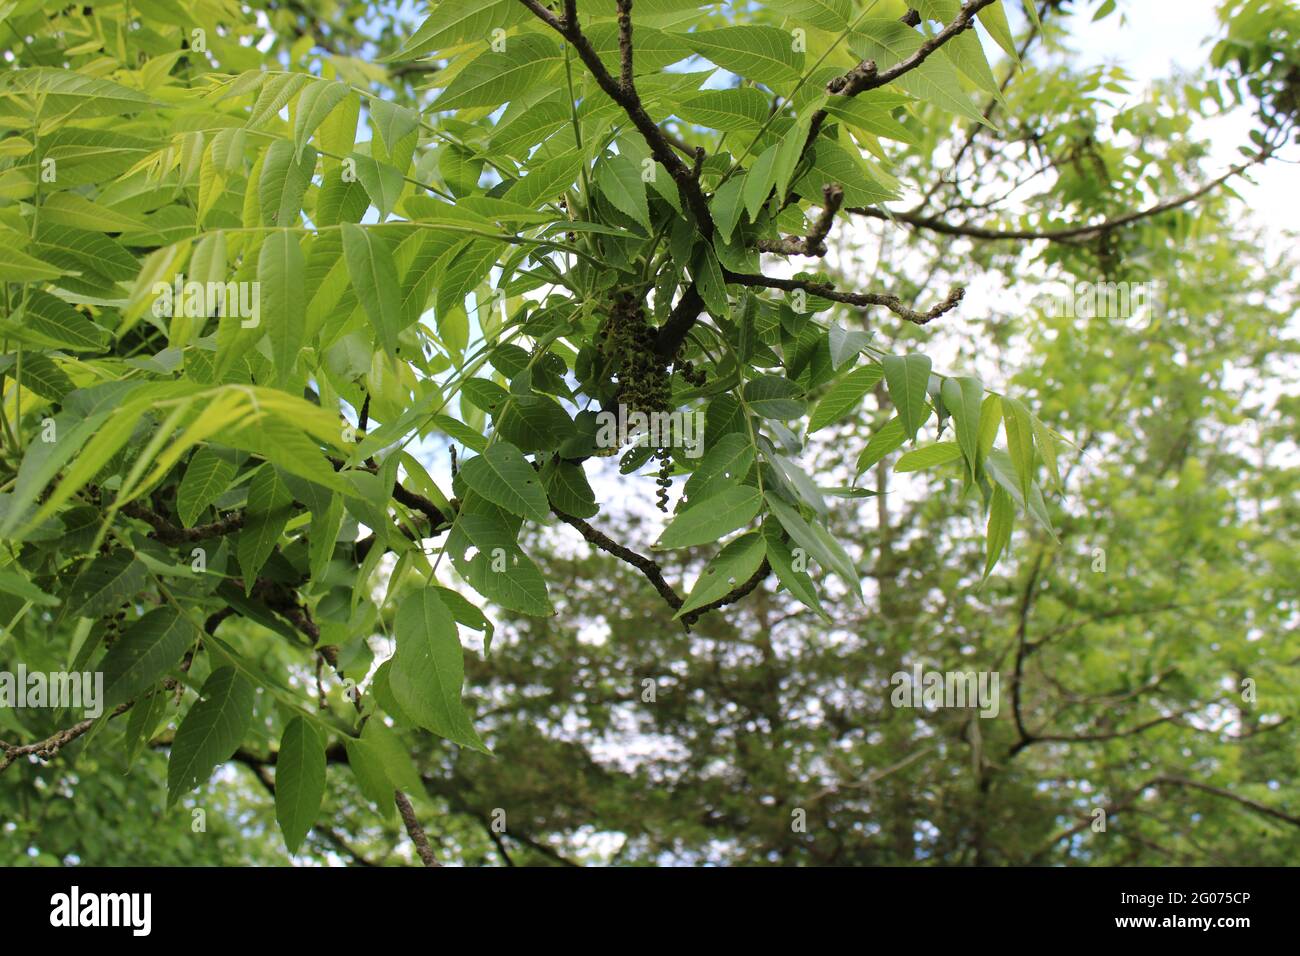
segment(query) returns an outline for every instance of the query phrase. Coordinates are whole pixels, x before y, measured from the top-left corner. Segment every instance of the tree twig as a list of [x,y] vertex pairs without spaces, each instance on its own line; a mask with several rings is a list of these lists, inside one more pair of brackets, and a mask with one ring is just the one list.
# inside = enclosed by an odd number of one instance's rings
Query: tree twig
[[425,832],[418,820],[414,809],[408,797],[401,790],[394,790],[394,799],[406,830],[416,848],[417,853],[425,867],[441,867],[434,855]]

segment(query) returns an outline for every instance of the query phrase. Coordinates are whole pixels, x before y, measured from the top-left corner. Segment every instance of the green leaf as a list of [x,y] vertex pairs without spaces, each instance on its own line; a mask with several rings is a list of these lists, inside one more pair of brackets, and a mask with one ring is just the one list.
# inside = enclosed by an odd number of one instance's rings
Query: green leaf
[[782,0],[781,11],[794,19],[821,30],[840,32],[846,30],[854,16],[851,0]]
[[380,222],[384,220],[393,208],[405,185],[403,173],[390,164],[377,160],[373,157],[353,152],[350,156],[355,166],[355,175],[379,213]]
[[837,371],[844,365],[859,354],[869,344],[871,337],[870,333],[856,330],[845,330],[837,322],[833,322],[828,331],[828,342],[833,370]]
[[[462,511],[447,539],[447,549],[457,570],[473,588],[489,600],[503,607],[531,616],[544,617],[554,614],[548,595],[545,581],[536,565],[519,548],[515,540],[516,534],[500,518]],[[471,559],[466,557],[470,546],[479,552]]]
[[771,26],[749,25],[701,31],[681,36],[699,53],[724,69],[743,77],[766,85],[783,93],[799,81],[804,66],[804,53],[795,51],[793,38],[790,33]]
[[1010,495],[1002,487],[995,485],[992,492],[987,527],[986,564],[983,576],[985,580],[996,566],[1010,539],[1014,521],[1015,509]]
[[1035,415],[1030,414],[1033,434],[1036,446],[1043,460],[1053,487],[1059,492],[1063,490],[1059,468],[1056,444],[1057,439],[1055,434]]
[[894,417],[872,435],[866,447],[860,455],[856,464],[855,473],[860,474],[900,447],[906,441],[906,434],[901,418]]
[[400,789],[416,795],[424,794],[424,785],[406,747],[397,733],[380,720],[371,719],[367,721],[361,735],[362,741],[377,758],[391,785],[390,789]]
[[483,453],[464,462],[461,467],[460,476],[469,488],[487,500],[514,514],[544,523],[550,515],[549,503],[537,471],[528,463],[518,448],[508,442],[498,441],[489,446]]
[[[904,91],[978,123],[989,125],[964,90],[951,61],[939,56],[930,56],[917,67],[905,73],[894,81]],[[861,21],[850,37],[849,48],[862,60],[874,60],[881,72],[914,54],[925,40],[919,33],[896,20],[869,18]]]
[[200,697],[181,722],[172,745],[167,774],[169,808],[184,794],[205,782],[218,764],[226,760],[237,750],[252,722],[255,699],[254,687],[229,665],[213,671],[202,687]]
[[785,199],[792,177],[805,150],[811,125],[811,111],[804,110],[783,136],[773,160],[773,180],[779,205]]
[[785,538],[780,522],[774,517],[770,516],[764,520],[761,530],[766,548],[766,556],[782,585],[798,600],[813,610],[824,620],[829,622],[830,618],[822,607],[813,582],[806,570],[795,570],[793,552]]
[[68,69],[39,67],[13,70],[0,75],[0,95],[22,96],[40,100],[42,119],[49,120],[59,116],[63,120],[119,115],[137,112],[160,104],[144,93],[105,79],[93,77]]
[[56,279],[65,274],[67,270],[31,255],[7,243],[5,256],[0,259],[0,281],[22,283]]
[[341,227],[344,255],[357,298],[363,307],[381,345],[390,354],[394,354],[398,346],[398,336],[405,323],[400,286],[391,250],[384,238],[372,229],[352,223],[344,223]]
[[762,375],[746,383],[743,390],[743,397],[747,407],[760,417],[781,420],[788,420],[800,417],[806,412],[806,403],[797,397],[802,395],[802,391],[797,384],[784,377],[775,375]]
[[723,490],[709,499],[709,506],[705,508],[690,508],[677,515],[664,531],[653,547],[658,550],[676,549],[712,543],[718,541],[727,534],[748,524],[758,513],[762,505],[762,496],[757,489],[746,486],[734,486]]
[[1010,455],[1000,449],[989,452],[986,461],[986,474],[997,484],[1007,491],[1015,505],[1030,516],[1049,536],[1053,541],[1057,540],[1041,491],[1036,482],[1031,483],[1029,498],[1024,496]]
[[279,73],[266,75],[263,80],[261,89],[245,125],[246,129],[256,129],[268,124],[292,100],[298,95],[311,78],[305,73]]
[[408,107],[402,106],[382,98],[370,97],[369,102],[371,126],[378,134],[389,158],[397,154],[399,144],[419,127],[419,114]]
[[315,150],[308,147],[298,152],[290,141],[278,139],[272,142],[266,153],[258,183],[258,197],[263,225],[292,227],[299,225],[303,201],[314,171],[316,160]]
[[1034,476],[1034,457],[1033,434],[1031,416],[1026,407],[1018,400],[1004,396],[1001,400],[1002,414],[1007,437],[1007,445],[1019,482],[1021,493],[1027,502],[1030,496],[1030,489]]
[[1002,408],[999,396],[990,394],[985,397],[980,407],[979,420],[978,445],[977,452],[982,463],[986,459],[995,441],[1002,422]]
[[707,310],[715,317],[725,317],[729,311],[729,302],[724,278],[716,254],[710,245],[701,243],[697,248],[693,272]]
[[861,599],[861,586],[854,563],[842,546],[819,525],[808,523],[797,510],[769,492],[765,497],[769,510],[793,541],[825,567],[839,576],[848,589]]
[[305,335],[304,259],[296,236],[288,230],[278,230],[270,233],[262,244],[258,260],[258,278],[262,291],[261,311],[267,317],[267,327],[278,385],[287,383],[297,362]]
[[[298,101],[294,119],[294,133],[295,155],[300,158],[312,135],[339,103],[343,102],[350,92],[350,87],[345,82],[314,79],[302,93]],[[350,152],[351,141],[348,145]]]
[[719,599],[751,577],[761,565],[765,552],[763,537],[757,532],[750,532],[728,543],[701,572],[683,604],[674,616],[675,620],[690,612]]
[[817,140],[813,150],[811,168],[797,185],[803,195],[821,195],[823,185],[837,184],[843,187],[843,200],[846,206],[855,207],[864,206],[899,198],[896,189],[879,181],[860,156],[825,138]]
[[245,586],[245,594],[251,594],[259,571],[275,548],[292,512],[293,496],[273,464],[268,463],[263,465],[253,477],[249,489],[245,523],[238,540],[237,555]]
[[1001,0],[994,0],[994,2],[980,11],[977,16],[980,22],[995,41],[1012,60],[1018,62],[1018,52],[1010,26]]
[[596,175],[597,183],[605,197],[621,212],[641,225],[647,235],[651,229],[648,202],[646,196],[646,185],[641,176],[641,166],[631,157],[621,153],[605,157],[597,166]]
[[171,671],[201,638],[202,633],[189,618],[170,606],[154,608],[128,627],[108,650],[99,666],[104,678],[104,709],[110,710],[148,690]]
[[435,111],[459,110],[474,107],[495,107],[538,88],[563,61],[563,53],[559,43],[539,34],[522,34],[509,39],[504,51],[486,50],[459,72],[430,108]]
[[63,614],[68,617],[101,618],[118,609],[123,603],[137,594],[145,587],[148,577],[147,568],[129,551],[121,549],[93,559],[74,581],[66,598]]
[[531,167],[527,175],[512,186],[504,198],[531,208],[550,201],[557,195],[565,192],[575,181],[583,164],[583,158],[575,149]]
[[448,49],[471,40],[483,40],[491,36],[493,30],[506,28],[530,16],[528,9],[514,0],[442,0],[398,52],[380,60],[386,62],[410,60],[426,54]]
[[983,389],[981,381],[974,377],[945,378],[941,390],[941,396],[945,407],[953,419],[957,442],[966,460],[972,476],[978,476],[982,467],[982,454],[979,449],[979,425]]
[[808,430],[810,434],[842,419],[851,413],[863,398],[882,379],[883,369],[881,365],[874,363],[853,370],[834,384],[817,405],[810,419]]
[[427,730],[463,746],[484,752],[488,751],[471,723],[460,700],[464,673],[463,654],[455,621],[439,597],[436,588],[428,587],[402,599],[393,624],[397,647],[389,677],[390,688],[402,710]]
[[857,97],[846,100],[841,97],[832,97],[825,107],[829,114],[862,131],[878,136],[914,145],[919,144],[920,140],[917,134],[895,118],[894,111],[898,106],[913,102],[911,98],[901,94],[891,96],[878,89],[869,97]]
[[765,123],[769,114],[769,103],[767,97],[753,87],[742,87],[737,89],[707,90],[691,96],[673,107],[675,112],[686,121],[724,132],[757,129]]
[[342,524],[345,509],[342,497],[336,494],[331,496],[329,504],[324,511],[314,513],[308,536],[309,573],[312,581],[319,582],[325,574],[334,551]]
[[276,817],[289,852],[296,853],[319,814],[326,786],[326,753],[319,734],[305,718],[296,715],[286,726],[281,738],[275,766],[275,793]]
[[562,512],[581,518],[589,518],[598,513],[599,507],[595,501],[595,497],[581,465],[556,458],[546,464],[541,473],[542,479],[551,503]]
[[202,447],[195,452],[178,486],[176,501],[177,512],[185,528],[192,527],[205,509],[230,487],[237,470],[233,462],[210,447]]
[[507,247],[505,242],[492,239],[474,239],[461,248],[452,250],[445,254],[438,264],[441,271],[435,305],[437,313],[441,317],[453,308],[464,305],[465,297],[487,278],[492,268]]
[[682,507],[689,508],[707,500],[726,488],[740,483],[748,473],[755,457],[754,448],[747,433],[734,432],[721,436],[709,449],[684,486]]
[[[395,807],[394,800],[396,788],[390,778],[380,749],[373,741],[345,736],[344,742],[350,768],[363,795],[374,804],[381,816],[388,820],[394,815]],[[375,721],[367,721],[367,728]]]
[[73,383],[55,362],[42,353],[29,353],[24,355],[22,370],[22,385],[39,396],[53,402],[61,402],[67,394],[73,390]]
[[915,449],[901,456],[895,466],[895,471],[900,473],[916,471],[957,460],[963,455],[960,446],[954,442],[942,442]]
[[60,603],[58,599],[46,593],[20,574],[7,570],[0,570],[0,592],[16,596],[24,601],[30,601],[34,604],[42,606],[56,606]]
[[[62,300],[44,291],[33,289],[28,292],[28,301],[17,333],[35,336],[38,344],[44,347],[63,349],[71,351],[99,351],[105,348],[110,338],[109,333],[95,324],[86,316]],[[8,257],[11,250],[7,250],[4,256]],[[105,238],[95,235],[96,240]]]
[[717,228],[718,235],[725,241],[729,241],[740,220],[741,214],[744,209],[743,198],[745,179],[741,177],[733,177],[719,187],[710,200],[710,212]]
[[754,161],[743,180],[743,195],[745,207],[752,222],[756,222],[759,214],[773,188],[776,178],[776,162],[779,147],[776,143],[769,147]]
[[909,440],[914,440],[919,429],[929,415],[927,389],[931,368],[931,360],[923,354],[913,354],[905,356],[886,355],[881,360],[890,397],[898,411],[904,433]]

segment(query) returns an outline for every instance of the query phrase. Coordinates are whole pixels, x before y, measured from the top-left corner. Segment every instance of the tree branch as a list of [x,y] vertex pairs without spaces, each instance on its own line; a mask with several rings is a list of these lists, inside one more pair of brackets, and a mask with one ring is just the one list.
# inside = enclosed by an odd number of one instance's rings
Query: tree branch
[[[628,22],[627,46],[623,68],[627,86],[613,77],[581,29],[574,0],[565,0],[565,18],[559,19],[536,0],[519,0],[536,16],[557,32],[572,46],[604,92],[621,107],[645,140],[655,160],[667,170],[676,183],[684,201],[695,216],[698,228],[707,238],[712,236],[713,224],[707,201],[697,181],[658,126],[646,111],[628,73],[631,67],[630,18]],[[620,34],[620,48],[625,38]]]
[[162,543],[168,545],[176,545],[195,542],[214,537],[219,537],[240,530],[245,524],[246,516],[244,511],[237,511],[208,524],[196,526],[188,529],[175,525],[139,501],[131,501],[121,506],[120,513],[144,521],[154,529],[153,536]]
[[433,853],[424,830],[419,822],[414,809],[408,797],[401,790],[394,790],[394,799],[406,830],[411,839],[424,866],[431,868],[440,866]]
[[1136,211],[1094,224],[1050,230],[1007,230],[978,226],[950,224],[939,219],[908,212],[893,212],[870,207],[849,207],[850,213],[888,221],[899,221],[914,227],[948,235],[997,241],[1004,240],[1018,240],[1023,241],[1044,240],[1066,243],[1075,243],[1104,234],[1141,220],[1178,208],[1201,198],[1235,176],[1271,157],[1276,150],[1270,147],[1248,162],[1234,165],[1223,174],[1194,190]]
[[[972,25],[976,13],[995,0],[975,0],[963,6],[957,16],[934,36],[926,39],[911,55],[881,72],[874,60],[864,60],[848,72],[829,81],[826,87],[828,93],[850,98],[885,85],[922,65],[926,59],[956,35]],[[805,152],[815,140],[828,116],[827,109],[822,109],[813,114],[804,148]],[[902,19],[911,28],[919,24],[919,17],[910,9]]]
[[897,295],[882,293],[854,293],[842,292],[827,284],[805,279],[786,279],[754,274],[734,273],[728,270],[723,274],[727,282],[744,286],[780,289],[786,291],[803,290],[809,294],[858,307],[883,306],[902,318],[919,325],[924,325],[955,308],[964,299],[965,291],[963,287],[953,287],[943,301],[926,312],[918,312],[908,308]]
[[833,226],[834,219],[843,202],[843,188],[837,184],[828,183],[823,186],[823,209],[813,227],[806,237],[787,237],[776,241],[760,240],[758,247],[760,251],[786,255],[802,255],[810,257],[824,257],[828,251],[825,242]]
[[684,602],[663,576],[662,569],[655,561],[620,544],[582,519],[552,508],[553,513],[563,521],[573,527],[590,543],[640,571],[652,584],[664,600],[676,612]]

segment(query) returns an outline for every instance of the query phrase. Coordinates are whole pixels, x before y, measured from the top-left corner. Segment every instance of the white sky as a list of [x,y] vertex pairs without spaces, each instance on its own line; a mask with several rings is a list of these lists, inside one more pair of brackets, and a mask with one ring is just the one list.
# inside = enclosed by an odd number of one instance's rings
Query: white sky
[[[1083,9],[1070,18],[1070,34],[1081,64],[1115,64],[1123,67],[1134,79],[1135,91],[1181,71],[1192,72],[1206,67],[1212,43],[1206,41],[1223,33],[1216,14],[1217,0],[1121,0],[1118,11],[1100,22],[1090,22],[1097,3],[1075,4]],[[1278,233],[1300,221],[1300,187],[1295,166],[1272,159],[1250,173],[1257,186],[1237,177],[1233,186],[1270,230]],[[1253,120],[1248,110],[1240,109],[1233,114],[1196,124],[1194,132],[1211,138],[1216,168],[1212,176],[1243,160],[1236,147],[1247,144]],[[1294,147],[1283,152],[1290,157],[1300,156],[1300,150]]]

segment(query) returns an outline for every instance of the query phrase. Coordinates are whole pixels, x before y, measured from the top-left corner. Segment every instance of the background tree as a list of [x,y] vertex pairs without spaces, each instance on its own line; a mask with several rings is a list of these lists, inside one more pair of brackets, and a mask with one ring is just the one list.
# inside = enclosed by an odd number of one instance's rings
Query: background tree
[[[6,819],[16,857],[96,862],[282,859],[274,819],[291,851],[355,862],[869,862],[1282,861],[1295,849],[1294,744],[1294,493],[1291,341],[1276,333],[1295,302],[1288,261],[1271,261],[1234,228],[1224,186],[1287,144],[1296,113],[1295,11],[1281,3],[1226,4],[1216,77],[1169,87],[1117,110],[1118,75],[1074,72],[1061,50],[1055,3],[1029,10],[1014,37],[1001,2],[784,5],[744,12],[686,2],[440,3],[414,31],[381,7],[372,28],[332,5],[140,4],[57,10],[21,1],[6,16],[13,70],[0,76],[0,222],[14,251],[5,264],[3,658],[37,670],[100,668],[108,679],[106,718],[3,708]],[[1049,279],[1168,283],[1160,315],[1065,317],[1033,304],[963,325],[962,288],[978,274],[1022,293]],[[1007,704],[998,720],[890,708],[889,676],[914,664],[1002,672]],[[627,452],[614,479],[598,440],[596,410],[705,413],[704,458],[647,445]],[[1259,113],[1241,165],[1211,172],[1187,116],[1220,111],[1236,97]],[[190,303],[187,280],[260,284],[260,317]],[[861,255],[827,255],[853,221],[880,237],[865,291]],[[954,356],[945,370],[917,351],[942,315]],[[164,779],[168,838],[124,850],[161,808]],[[667,519],[618,505],[656,482]],[[990,67],[974,20],[1005,54]],[[1114,822],[1087,840],[1096,807]],[[89,836],[116,817],[120,841]],[[778,260],[819,259],[812,274]]]

